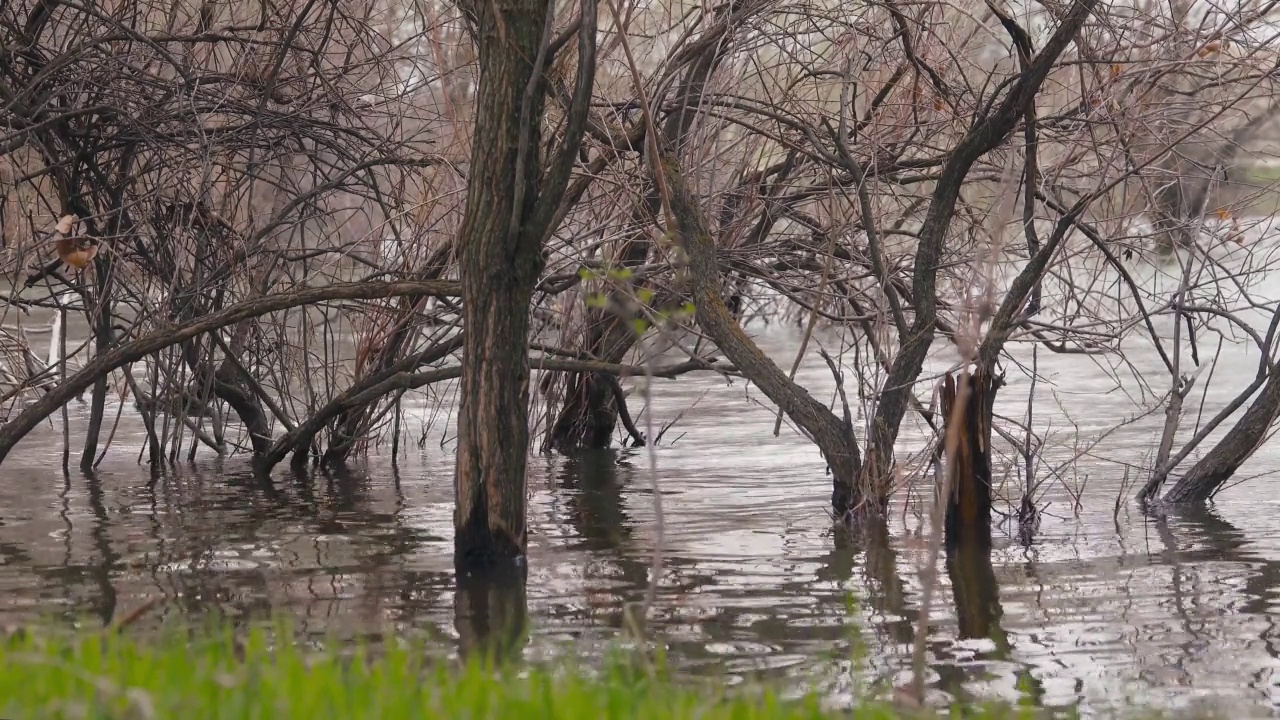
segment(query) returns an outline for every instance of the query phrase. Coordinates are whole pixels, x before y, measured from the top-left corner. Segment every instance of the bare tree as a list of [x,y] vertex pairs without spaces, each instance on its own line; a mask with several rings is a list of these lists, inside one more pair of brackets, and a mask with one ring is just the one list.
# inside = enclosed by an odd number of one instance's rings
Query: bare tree
[[[832,472],[832,509],[843,522],[882,513],[892,493],[935,463],[949,429],[930,401],[938,378],[953,372],[955,395],[980,398],[955,430],[972,463],[951,472],[983,516],[1002,447],[1018,455],[1027,475],[1023,505],[1031,503],[1046,414],[1029,408],[1025,428],[994,416],[1003,374],[1022,371],[1023,349],[1104,356],[1127,368],[1136,343],[1151,343],[1162,371],[1115,378],[1151,398],[1167,419],[1143,498],[1185,502],[1211,497],[1270,433],[1280,412],[1274,345],[1276,304],[1253,289],[1274,261],[1248,243],[1265,183],[1247,184],[1247,150],[1277,124],[1274,3],[1251,0],[1226,9],[1199,2],[922,4],[752,0],[704,8],[667,3],[399,2],[392,0],[271,0],[251,5],[23,0],[0,8],[0,171],[5,264],[15,283],[6,308],[2,399],[17,411],[0,431],[6,452],[39,420],[91,387],[80,467],[93,468],[110,444],[108,397],[130,397],[147,430],[149,461],[172,464],[200,452],[247,453],[263,474],[291,455],[294,466],[340,465],[387,442],[399,453],[403,395],[458,378],[457,522],[459,564],[506,560],[524,553],[525,464],[531,436],[547,451],[654,442],[633,424],[623,380],[651,361],[640,349],[653,339],[675,356],[657,367],[669,377],[704,371],[745,376],[821,451]],[[1250,386],[1188,433],[1187,407],[1212,381],[1211,339],[1263,355]],[[34,310],[82,313],[91,337],[53,362],[36,359],[22,325]],[[825,397],[796,383],[794,369],[823,329],[843,344],[828,356],[838,386]],[[757,318],[798,323],[806,334],[794,358],[769,358],[751,337]],[[1234,434],[1197,456],[1242,408]],[[923,454],[903,453],[903,438],[926,440]],[[352,296],[352,282],[382,289]]]

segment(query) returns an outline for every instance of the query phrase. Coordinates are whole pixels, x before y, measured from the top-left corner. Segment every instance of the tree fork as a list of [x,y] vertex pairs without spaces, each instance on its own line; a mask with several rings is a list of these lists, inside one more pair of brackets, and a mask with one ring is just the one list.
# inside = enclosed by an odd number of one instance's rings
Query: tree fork
[[1018,79],[991,110],[976,120],[948,157],[940,173],[921,227],[912,276],[911,296],[914,300],[915,318],[901,342],[901,347],[892,364],[873,417],[863,481],[864,490],[885,501],[890,488],[894,463],[894,447],[902,419],[910,404],[909,398],[931,347],[938,318],[937,273],[962,186],[974,162],[1003,143],[1032,106],[1054,63],[1090,16],[1099,0],[1074,0],[1052,36],[1026,66]]
[[884,511],[882,504],[865,505],[857,483],[861,459],[852,428],[787,376],[743,331],[724,303],[720,290],[720,276],[716,249],[702,211],[685,181],[678,162],[669,151],[663,151],[655,171],[662,174],[669,197],[677,239],[686,256],[692,279],[696,321],[699,326],[739,370],[811,437],[826,459],[833,478],[832,506],[837,518],[849,521],[857,510],[866,510],[876,513]]
[[578,70],[561,143],[544,154],[541,141],[554,4],[544,0],[472,0],[463,5],[475,35],[479,58],[479,79],[466,208],[458,243],[465,331],[459,401],[455,483],[455,564],[460,572],[510,563],[522,557],[527,543],[525,470],[529,440],[528,413],[530,369],[527,354],[530,302],[543,265],[543,243],[553,230],[585,130],[595,73],[596,0],[582,0],[578,36]]

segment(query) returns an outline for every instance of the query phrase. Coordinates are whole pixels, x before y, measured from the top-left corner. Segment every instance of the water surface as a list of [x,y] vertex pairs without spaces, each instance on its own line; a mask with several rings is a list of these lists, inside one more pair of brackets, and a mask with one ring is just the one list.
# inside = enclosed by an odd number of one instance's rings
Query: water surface
[[[0,625],[14,626],[50,615],[115,619],[152,600],[162,601],[145,622],[210,613],[256,617],[286,611],[304,633],[372,633],[386,628],[438,637],[444,648],[463,648],[497,627],[500,613],[526,613],[532,631],[522,650],[531,657],[569,650],[590,654],[619,636],[626,607],[644,600],[657,533],[648,453],[638,449],[531,458],[528,589],[513,595],[456,585],[452,567],[452,431],[440,423],[395,466],[382,454],[349,471],[298,478],[283,472],[264,484],[239,459],[210,457],[154,476],[135,462],[144,436],[127,411],[108,459],[93,477],[60,472],[61,432],[56,418],[21,443],[0,469]],[[1030,698],[1041,705],[1104,715],[1135,702],[1173,709],[1218,708],[1235,717],[1267,716],[1280,706],[1275,602],[1280,596],[1280,502],[1266,477],[1229,490],[1207,511],[1161,519],[1144,518],[1129,504],[1114,512],[1127,464],[1140,465],[1151,451],[1160,418],[1153,415],[1114,432],[1086,453],[1087,441],[1158,400],[1116,388],[1113,359],[1040,353],[1036,397],[1052,427],[1043,455],[1043,525],[1032,546],[1022,547],[1002,524],[991,558],[959,558],[944,566],[928,642],[932,690],[940,696]],[[679,420],[658,449],[656,477],[664,505],[665,566],[649,631],[685,671],[769,678],[822,691],[835,703],[848,702],[862,685],[905,682],[919,609],[920,503],[901,493],[885,537],[857,540],[833,533],[827,511],[831,486],[817,451],[787,425],[773,437],[773,410],[748,384],[704,374],[653,383],[654,421]],[[1208,414],[1230,398],[1231,375],[1246,383],[1257,360],[1244,352],[1219,361],[1225,384],[1204,402]],[[760,331],[763,344],[784,364],[797,345],[798,331],[776,327]],[[804,362],[798,379],[828,400],[834,383],[817,356]],[[1030,381],[1012,372],[999,411],[1015,417],[1024,411]],[[1246,468],[1251,474],[1280,466],[1269,446]],[[72,438],[88,414],[84,405],[71,404]],[[1131,357],[1140,372],[1158,371],[1150,352]],[[919,435],[906,434],[902,455],[921,447]],[[435,402],[418,397],[423,418]]]

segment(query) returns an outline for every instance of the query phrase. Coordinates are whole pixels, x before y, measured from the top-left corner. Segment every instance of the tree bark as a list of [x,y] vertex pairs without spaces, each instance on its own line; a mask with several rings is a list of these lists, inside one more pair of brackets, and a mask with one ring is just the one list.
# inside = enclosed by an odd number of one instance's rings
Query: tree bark
[[1271,426],[1280,416],[1280,369],[1273,365],[1267,382],[1261,392],[1231,431],[1181,477],[1163,497],[1163,502],[1177,504],[1206,502],[1214,496],[1232,476],[1257,450],[1266,439]]
[[578,449],[605,449],[611,447],[613,434],[617,426],[618,410],[612,389],[605,379],[592,372],[572,375],[567,384],[565,401],[549,435],[548,446],[561,453],[568,454]]
[[527,354],[530,302],[544,263],[542,247],[557,212],[584,133],[594,73],[596,9],[593,0],[583,0],[578,35],[578,74],[561,147],[548,155],[547,174],[543,177],[541,138],[553,4],[545,0],[473,0],[464,6],[475,32],[479,58],[479,85],[466,209],[459,244],[465,334],[460,388],[455,486],[455,564],[462,571],[505,563],[523,557],[527,541],[525,472],[529,438],[528,411],[530,369]]
[[961,375],[958,382],[951,374],[947,374],[942,395],[942,406],[947,448],[956,450],[946,458],[946,471],[951,479],[949,496],[946,500],[945,537],[948,548],[961,546],[990,548],[991,539],[990,530],[992,502],[990,448],[992,426],[991,422],[997,383],[990,373],[979,369],[971,375]]
[[524,90],[541,82],[535,62],[545,62],[544,44],[546,17],[545,3],[539,0],[499,0],[474,3],[480,73],[470,178],[459,255],[464,307],[464,340],[456,458],[455,558],[459,565],[488,565],[522,556],[526,548],[525,477],[528,436],[529,369],[526,354],[531,296],[543,264],[540,239],[521,229],[528,217],[541,169],[538,153],[544,96],[540,89],[530,94]]
[[857,509],[871,510],[875,514],[884,511],[883,500],[865,509],[856,482],[862,462],[852,428],[787,376],[743,331],[724,303],[720,289],[720,275],[715,245],[702,210],[686,183],[677,160],[667,151],[659,159],[659,168],[668,191],[678,241],[687,258],[692,281],[696,321],[726,356],[815,442],[827,462],[833,477],[832,507],[837,517],[847,522]]

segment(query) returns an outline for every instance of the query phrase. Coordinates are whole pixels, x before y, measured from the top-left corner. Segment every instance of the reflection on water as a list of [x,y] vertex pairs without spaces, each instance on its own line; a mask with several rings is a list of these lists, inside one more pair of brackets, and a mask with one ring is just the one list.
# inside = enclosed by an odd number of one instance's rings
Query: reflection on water
[[527,579],[523,567],[506,567],[479,573],[457,575],[456,580],[455,603],[455,625],[458,636],[458,649],[463,656],[478,654],[490,658],[507,660],[519,657],[524,645],[527,622]]
[[[455,578],[452,563],[452,457],[439,443],[397,465],[375,457],[362,469],[307,476],[280,473],[270,482],[256,478],[240,460],[210,458],[154,476],[134,464],[144,431],[125,422],[100,473],[64,478],[56,469],[62,428],[47,425],[12,454],[0,472],[0,625],[12,626],[50,615],[110,622],[155,599],[161,602],[139,625],[209,613],[241,619],[286,611],[302,633],[356,635],[388,631],[434,637],[451,653],[493,652],[539,657],[568,650],[591,655],[624,633],[626,609],[644,600],[656,535],[646,454],[628,450],[533,458],[530,468],[530,554],[526,574]],[[1263,715],[1280,706],[1280,636],[1272,619],[1280,598],[1280,509],[1265,480],[1225,492],[1213,509],[1155,519],[1112,511],[1122,474],[1112,464],[1088,460],[1062,471],[1043,500],[1050,502],[1036,542],[1025,549],[1001,527],[992,553],[958,550],[945,558],[927,640],[931,691],[939,696],[1027,698],[1044,706],[1102,712],[1135,701],[1178,710],[1211,706],[1235,716]],[[647,631],[682,671],[761,677],[818,689],[839,704],[867,688],[898,686],[908,679],[920,597],[917,568],[927,552],[913,510],[896,500],[891,523],[856,534],[833,531],[825,510],[830,488],[818,452],[791,431],[772,436],[773,413],[740,383],[699,376],[655,385],[655,423],[681,416],[675,442],[658,449],[658,474],[666,515],[664,571]],[[1098,379],[1080,376],[1056,387],[1050,372],[1043,384],[1080,428],[1115,420],[1132,400],[1088,389]],[[1136,424],[1110,436],[1093,454],[1136,462],[1155,428]],[[820,361],[802,365],[800,380],[820,390],[829,377]],[[1001,397],[1012,408],[1025,404],[1026,386],[1014,378]],[[1078,516],[1065,488],[1089,478]],[[1045,454],[1076,452],[1070,436]],[[84,419],[81,406],[72,406],[73,433]],[[1262,466],[1277,459],[1264,448]]]
[[[24,489],[6,484],[0,537],[0,617],[9,626],[50,613],[108,621],[156,598],[164,602],[143,624],[168,615],[211,612],[233,617],[262,617],[285,609],[309,633],[426,632],[462,652],[541,653],[569,646],[593,653],[622,629],[625,606],[644,598],[653,530],[641,515],[649,500],[630,458],[604,452],[540,464],[527,586],[518,575],[454,578],[450,569],[448,486],[424,464],[414,481],[375,471],[261,482],[245,471],[213,466],[156,476],[106,472],[62,480],[26,476]],[[1045,705],[1104,708],[1130,697],[1176,707],[1207,693],[1246,708],[1269,707],[1275,699],[1276,631],[1270,615],[1280,587],[1280,569],[1227,514],[1249,517],[1249,509],[1231,505],[1219,511],[1130,523],[1124,532],[1125,553],[1108,552],[1120,538],[1097,537],[1086,520],[1066,522],[1029,551],[1008,542],[993,554],[957,550],[945,559],[945,584],[928,638],[932,688],[956,697],[1029,696]],[[837,700],[850,698],[855,682],[885,685],[905,681],[917,617],[915,567],[925,550],[913,535],[879,528],[857,535],[831,532],[816,506],[824,490],[822,482],[803,483],[774,501],[749,498],[682,531],[683,501],[698,489],[671,484],[671,544],[650,632],[666,643],[673,663],[689,671],[714,671],[815,683]],[[772,520],[736,523],[735,513]]]

